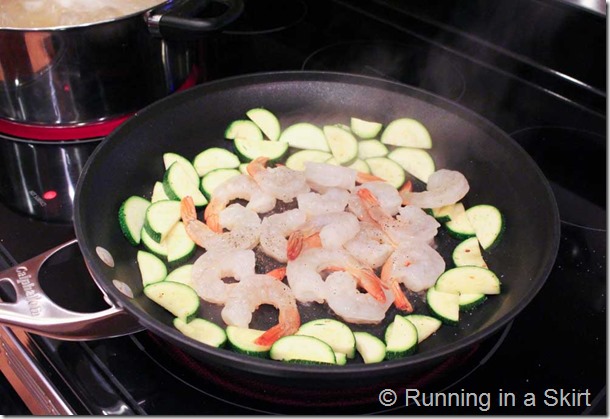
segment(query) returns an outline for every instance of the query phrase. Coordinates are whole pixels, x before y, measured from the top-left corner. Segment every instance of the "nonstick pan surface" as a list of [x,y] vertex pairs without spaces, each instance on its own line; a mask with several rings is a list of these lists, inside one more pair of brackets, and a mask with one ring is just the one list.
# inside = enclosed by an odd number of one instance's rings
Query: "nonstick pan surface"
[[[78,242],[92,275],[117,306],[123,307],[151,332],[184,350],[202,362],[268,377],[315,383],[322,379],[326,383],[369,381],[422,369],[466,349],[497,331],[518,314],[532,299],[543,285],[555,260],[559,239],[559,219],[556,203],[547,180],[528,154],[506,134],[489,122],[465,108],[423,91],[400,84],[367,77],[325,72],[284,72],[255,74],[210,82],[164,99],[144,109],[110,135],[94,152],[80,178],[75,199],[75,228]],[[117,212],[123,200],[134,194],[149,198],[155,181],[161,180],[164,172],[162,154],[171,151],[191,158],[204,149],[217,146],[231,149],[232,143],[223,138],[229,121],[245,118],[245,111],[264,106],[279,116],[283,128],[296,121],[308,121],[318,124],[348,122],[351,116],[387,123],[399,117],[410,117],[421,121],[429,130],[434,143],[430,152],[438,168],[458,170],[468,178],[471,189],[463,201],[467,207],[481,203],[496,205],[506,217],[506,229],[501,243],[484,255],[489,267],[497,273],[503,284],[502,295],[490,297],[482,306],[464,316],[457,327],[445,326],[421,344],[417,354],[401,359],[366,365],[360,362],[351,362],[344,366],[301,365],[254,358],[223,349],[212,348],[185,337],[172,326],[173,316],[145,297],[136,260],[137,249],[128,244],[118,227]],[[264,329],[276,324],[277,317],[273,309],[261,307],[251,326]],[[302,321],[333,315],[325,305],[301,306]],[[439,250],[451,267],[449,255],[457,241],[442,233],[438,236]],[[383,323],[376,326],[354,325],[352,330],[366,330],[380,336],[396,312],[391,308]],[[220,308],[204,304],[199,316],[221,323]],[[96,252],[98,245],[106,249],[114,256],[115,265],[112,269],[100,260]],[[135,298],[128,298],[113,285],[113,279],[128,284]]]

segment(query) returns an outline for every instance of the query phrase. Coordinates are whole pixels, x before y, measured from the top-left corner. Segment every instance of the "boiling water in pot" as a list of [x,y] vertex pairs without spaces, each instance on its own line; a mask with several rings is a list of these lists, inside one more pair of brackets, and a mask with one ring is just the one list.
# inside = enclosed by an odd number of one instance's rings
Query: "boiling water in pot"
[[143,11],[165,2],[165,0],[122,0],[118,1],[112,0],[1,0],[0,5],[0,27],[6,28],[25,29],[48,28],[83,25],[105,21]]

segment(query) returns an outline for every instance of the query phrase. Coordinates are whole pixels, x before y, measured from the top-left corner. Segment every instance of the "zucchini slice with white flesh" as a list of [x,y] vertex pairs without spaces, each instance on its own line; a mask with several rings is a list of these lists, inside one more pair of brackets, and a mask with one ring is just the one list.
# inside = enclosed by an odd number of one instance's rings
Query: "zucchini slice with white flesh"
[[347,357],[345,353],[337,352],[335,352],[335,356],[336,364],[339,365],[346,365],[347,363]]
[[450,219],[444,225],[450,235],[457,239],[462,240],[475,236],[474,228],[470,222],[463,204],[459,202],[447,209],[447,212]]
[[400,147],[408,147],[428,149],[432,148],[432,143],[430,135],[426,127],[420,122],[414,119],[408,118],[400,118],[389,123],[384,130],[380,139],[382,143]]
[[178,162],[181,167],[192,180],[193,183],[198,184],[200,179],[198,174],[193,165],[189,160],[182,156],[176,153],[163,153],[163,158],[164,166],[167,171],[173,163]]
[[266,109],[262,108],[254,108],[246,112],[246,114],[259,128],[262,132],[269,140],[274,141],[278,140],[281,132],[280,123],[277,117],[270,111]]
[[194,242],[187,233],[183,222],[180,221],[174,226],[165,239],[167,248],[167,259],[170,266],[177,266],[187,261],[195,254],[196,246]]
[[230,325],[226,327],[226,332],[229,344],[234,351],[248,355],[266,358],[269,356],[271,345],[259,345],[254,342],[266,331],[240,327]]
[[353,162],[357,158],[358,150],[358,141],[351,132],[345,130],[339,127],[331,125],[323,126],[323,131],[330,149],[333,156],[338,162],[341,165],[347,165]]
[[270,358],[276,360],[287,362],[301,363],[306,364],[336,364],[336,360],[335,353],[332,348],[328,344],[317,338],[311,336],[301,335],[289,335],[279,339],[271,346],[270,353]]
[[487,300],[486,294],[476,293],[474,294],[460,294],[458,299],[460,311],[466,311],[474,308],[480,305]]
[[373,157],[365,160],[369,167],[372,174],[379,177],[398,189],[404,184],[406,177],[404,169],[395,162],[385,157]]
[[406,171],[421,181],[427,184],[429,176],[436,171],[436,167],[434,161],[429,153],[423,149],[399,147],[390,152],[387,157],[397,163]]
[[238,168],[240,164],[240,161],[237,155],[223,148],[213,147],[200,152],[193,160],[193,164],[199,176],[202,177],[214,170],[222,168]]
[[152,194],[151,198],[151,202],[153,203],[162,200],[168,200],[170,199],[165,192],[164,189],[163,183],[159,181],[156,181],[154,185]]
[[165,264],[163,261],[153,254],[145,251],[139,250],[137,253],[137,261],[142,280],[144,286],[165,280],[168,272]]
[[385,332],[386,354],[386,359],[394,359],[403,357],[411,354],[415,352],[417,348],[418,340],[417,330],[415,326],[401,315],[396,315],[393,322],[388,325]]
[[433,334],[441,327],[442,323],[439,319],[429,316],[421,314],[410,314],[403,317],[409,321],[416,327],[418,335],[418,343],[421,342]]
[[[213,193],[217,186],[221,184],[227,180],[243,173],[237,169],[217,169],[211,172],[210,172],[204,176],[201,180],[201,189],[208,200],[212,198]],[[247,168],[245,173],[247,174]]]
[[169,272],[165,280],[167,281],[183,283],[184,284],[192,287],[192,270],[193,264],[187,264],[179,267]]
[[324,319],[318,319],[310,321],[300,326],[299,330],[294,335],[303,335],[315,337],[327,343],[336,352],[344,353],[349,358],[355,357],[356,345],[353,333],[347,325],[334,319],[326,318]]
[[305,171],[305,162],[312,162],[321,163],[326,162],[333,157],[329,152],[317,150],[299,150],[288,157],[285,163],[288,168],[294,170]]
[[459,305],[459,296],[457,293],[440,291],[434,286],[429,288],[426,294],[426,302],[428,307],[434,316],[435,316],[445,324],[453,326],[457,325],[459,321],[460,306]]
[[370,167],[369,166],[365,161],[360,159],[356,159],[353,163],[348,166],[347,167],[351,168],[359,172],[364,173],[370,173],[371,171]]
[[144,294],[150,299],[163,308],[182,320],[187,323],[196,317],[200,306],[200,299],[194,289],[187,285],[178,282],[166,281],[162,281],[146,285],[143,290]]
[[158,242],[152,239],[149,234],[146,228],[142,228],[141,237],[141,243],[146,250],[160,258],[166,261],[167,257],[167,248],[166,241]]
[[451,221],[451,215],[455,204],[451,204],[441,207],[435,208],[431,208],[430,211],[432,216],[440,223],[445,223],[449,221]]
[[225,343],[227,339],[227,336],[224,329],[214,323],[201,318],[196,318],[187,323],[182,318],[175,318],[173,322],[175,328],[177,329],[186,336],[196,340],[207,345],[215,347],[222,347]]
[[251,140],[255,140],[259,141],[264,139],[263,133],[256,123],[250,120],[235,120],[228,125],[225,131],[224,135],[226,139],[233,140],[240,138],[240,139]]
[[386,347],[383,341],[375,336],[367,332],[354,332],[356,343],[356,349],[363,359],[364,363],[367,364],[380,362],[384,360],[386,355]]
[[141,232],[145,222],[146,213],[148,208],[152,203],[148,200],[138,196],[131,196],[124,201],[119,208],[118,215],[119,224],[122,232],[130,244],[137,246],[141,241]]
[[383,126],[382,124],[377,122],[364,120],[353,116],[350,120],[350,125],[351,131],[359,137],[363,139],[371,139],[376,137],[380,133]]
[[288,144],[284,142],[264,140],[252,140],[237,138],[234,142],[236,152],[243,161],[251,161],[259,157],[267,157],[272,162],[278,161],[284,157],[288,150]]
[[487,268],[487,264],[483,258],[479,244],[479,240],[475,237],[471,237],[461,242],[457,245],[452,253],[452,257],[453,263],[457,266],[478,266]]
[[151,204],[147,209],[145,218],[144,227],[149,235],[154,241],[161,242],[167,235],[172,228],[179,222],[181,217],[180,208],[180,201],[170,200],[162,200]]
[[363,140],[359,141],[358,157],[363,160],[374,157],[386,157],[389,153],[388,147],[376,139],[370,139],[368,140]]
[[292,147],[300,149],[315,150],[330,152],[330,148],[327,142],[326,138],[322,129],[310,123],[304,122],[300,122],[292,125],[286,128],[280,136],[279,141],[287,143]]
[[201,207],[207,204],[208,200],[199,189],[199,177],[197,177],[197,181],[193,181],[192,177],[183,169],[183,165],[178,161],[175,161],[165,173],[163,180],[164,191],[169,198],[173,200],[180,200],[187,196],[191,196],[196,207]]
[[472,207],[466,210],[466,214],[483,249],[488,250],[495,246],[499,242],[505,227],[504,217],[500,211],[494,206],[485,204],[481,204]]
[[436,282],[435,287],[438,291],[460,294],[473,294],[478,293],[490,295],[499,294],[501,289],[501,284],[499,279],[493,271],[482,267],[474,266],[460,266],[446,271],[440,275]]

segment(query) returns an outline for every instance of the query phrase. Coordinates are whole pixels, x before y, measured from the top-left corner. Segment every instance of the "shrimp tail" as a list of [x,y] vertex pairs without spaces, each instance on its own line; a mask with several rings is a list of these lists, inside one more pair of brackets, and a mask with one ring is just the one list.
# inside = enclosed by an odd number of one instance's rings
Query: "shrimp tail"
[[181,201],[180,206],[181,216],[188,236],[199,246],[205,248],[205,238],[210,234],[209,228],[202,222],[198,220],[194,202],[190,196],[186,196]]
[[195,207],[194,202],[191,196],[185,196],[181,201],[180,206],[181,216],[182,222],[188,223],[196,220],[197,216]]
[[280,267],[267,272],[267,275],[271,276],[276,279],[281,281],[286,275],[286,267],[284,266],[285,267]]
[[391,285],[390,283],[390,288],[394,296],[394,304],[396,308],[407,313],[411,313],[413,311],[413,307],[402,290],[398,281],[392,280]]
[[374,272],[372,269],[364,268],[347,268],[335,266],[330,266],[325,269],[331,271],[345,271],[352,275],[357,281],[358,285],[368,292],[373,298],[382,303],[386,301],[386,299],[381,280]]
[[412,192],[413,186],[411,180],[409,180],[399,189],[399,194],[402,199],[402,205],[407,205],[409,204],[408,199],[408,195]]
[[279,323],[266,331],[254,341],[255,344],[265,346],[269,346],[282,337],[294,334],[300,326],[300,317],[295,306],[295,313],[290,315],[290,319],[282,318],[282,312],[280,312],[280,316]]
[[287,256],[288,260],[294,260],[298,257],[301,252],[303,248],[304,241],[304,237],[300,231],[296,231],[290,235],[288,240],[287,247]]
[[367,182],[380,181],[384,181],[385,183],[385,179],[382,178],[372,174],[363,172],[357,172],[356,178],[356,182],[360,184],[362,184]]
[[220,218],[219,214],[222,209],[222,206],[220,202],[213,199],[210,202],[206,207],[204,211],[204,219],[209,228],[213,231],[217,233],[221,233],[223,229],[220,223]]
[[207,218],[206,223],[210,229],[216,233],[222,233],[223,229],[220,223],[220,218],[219,214],[213,214]]
[[256,174],[265,169],[269,159],[268,157],[260,156],[250,162],[247,166],[247,171],[250,176],[255,177]]

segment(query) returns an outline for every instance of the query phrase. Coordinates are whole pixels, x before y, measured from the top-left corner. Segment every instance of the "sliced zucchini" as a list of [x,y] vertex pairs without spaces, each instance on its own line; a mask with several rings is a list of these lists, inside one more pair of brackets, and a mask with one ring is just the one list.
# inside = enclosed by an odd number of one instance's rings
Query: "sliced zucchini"
[[169,272],[165,280],[167,281],[183,283],[183,284],[188,285],[192,287],[192,270],[193,264],[185,264]]
[[246,112],[246,114],[259,128],[262,132],[268,139],[272,141],[276,141],[279,139],[281,130],[279,121],[277,117],[270,111],[266,109],[262,108],[254,108]]
[[451,216],[454,206],[454,204],[450,204],[442,207],[430,209],[431,215],[440,223],[445,223],[451,220]]
[[305,122],[301,122],[292,125],[286,128],[280,136],[279,141],[287,143],[292,147],[300,149],[315,150],[330,152],[330,148],[325,137],[323,130],[313,124]]
[[369,139],[374,138],[380,133],[383,126],[380,122],[369,121],[354,117],[350,118],[350,127],[353,133],[359,137],[363,139]]
[[164,166],[167,171],[173,163],[178,162],[181,167],[185,171],[189,178],[191,178],[193,183],[198,184],[200,179],[198,174],[193,165],[190,161],[181,155],[174,153],[164,153],[163,158]]
[[448,270],[441,274],[437,280],[435,286],[438,291],[460,294],[464,293],[468,294],[479,293],[490,295],[499,294],[501,289],[501,284],[499,279],[493,271],[482,267],[474,266],[460,266]]
[[202,177],[214,170],[222,168],[238,168],[240,164],[240,161],[237,155],[223,148],[213,147],[200,152],[194,159],[193,164],[199,176]]
[[356,348],[366,364],[380,362],[384,360],[386,356],[386,347],[383,341],[375,336],[367,332],[354,332],[356,343]]
[[420,122],[414,119],[408,118],[401,118],[393,121],[387,125],[382,134],[380,139],[382,143],[402,147],[407,147],[429,149],[432,147],[432,143],[430,135],[425,126]]
[[399,166],[396,162],[385,157],[373,157],[365,160],[370,169],[372,174],[381,178],[396,188],[400,188],[404,183],[406,179],[406,176],[403,168]]
[[478,266],[486,268],[488,267],[482,255],[478,239],[475,237],[471,237],[461,242],[457,245],[452,253],[452,260],[456,266]]
[[505,228],[504,215],[494,206],[485,204],[481,204],[472,207],[466,210],[466,214],[483,249],[488,250],[495,246],[500,240]]
[[150,284],[144,287],[143,292],[147,297],[180,319],[187,323],[196,317],[200,306],[200,299],[194,289],[187,285],[178,282],[162,281]]
[[397,163],[406,171],[418,179],[427,184],[430,175],[436,171],[435,164],[431,156],[427,151],[423,149],[400,147],[390,151],[387,157]]
[[151,198],[151,202],[153,203],[162,200],[166,200],[170,199],[167,195],[164,190],[163,182],[156,181],[154,185],[152,194]]
[[466,311],[474,308],[480,305],[487,300],[487,295],[480,293],[475,293],[473,294],[460,294],[458,299],[459,301],[459,307],[461,311]]
[[288,150],[288,144],[284,142],[263,140],[251,140],[237,138],[234,142],[236,152],[243,161],[250,161],[260,157],[267,157],[272,162],[278,161],[284,157]]
[[145,218],[144,227],[149,235],[154,241],[161,242],[167,235],[172,228],[177,224],[181,217],[180,208],[180,202],[173,200],[162,200],[151,204],[147,209]]
[[167,276],[168,272],[165,264],[163,261],[153,254],[145,251],[139,250],[137,253],[137,261],[142,280],[144,286],[164,280]]
[[335,356],[336,364],[339,365],[346,365],[347,363],[347,357],[345,353],[337,352],[335,352]]
[[459,203],[454,204],[447,209],[447,212],[450,220],[444,224],[450,235],[460,240],[463,240],[475,236],[475,231],[466,214],[464,206],[460,201]]
[[197,177],[197,181],[194,182],[191,176],[190,177],[183,168],[183,166],[179,161],[175,161],[164,174],[163,183],[164,190],[169,199],[176,200],[180,200],[187,196],[191,196],[196,207],[202,207],[208,203],[207,199],[199,189],[199,177]]
[[250,120],[235,120],[230,123],[227,127],[224,134],[225,138],[231,140],[239,139],[237,138],[248,140],[255,140],[259,141],[264,139],[263,133],[256,123]]
[[201,180],[201,189],[203,193],[207,199],[211,199],[213,193],[217,186],[221,184],[227,180],[243,173],[237,169],[217,169],[205,175]]
[[305,162],[313,162],[320,163],[325,162],[333,157],[329,152],[317,150],[299,150],[288,157],[285,163],[288,168],[294,170],[305,171]]
[[266,331],[240,327],[229,325],[226,329],[227,336],[229,344],[234,351],[245,354],[265,358],[269,357],[271,345],[259,345],[254,342]]
[[240,164],[238,170],[239,170],[241,174],[245,174],[248,175],[248,171],[247,168],[249,164],[249,162],[245,162]]
[[196,340],[207,345],[215,347],[222,347],[225,343],[227,339],[227,336],[224,329],[214,323],[201,318],[196,318],[187,323],[182,318],[175,318],[173,322],[175,328],[177,329],[186,336]]
[[186,262],[195,254],[196,249],[196,245],[187,233],[183,222],[179,221],[172,229],[167,236],[166,240],[167,252],[167,259],[170,266],[176,266]]
[[369,158],[378,157],[384,157],[388,155],[389,151],[386,145],[382,143],[376,139],[370,139],[368,140],[363,140],[359,142],[359,146],[358,155],[359,158],[365,160]]
[[396,315],[393,322],[388,325],[385,332],[386,354],[386,359],[394,359],[403,357],[411,354],[415,352],[417,348],[418,340],[417,330],[415,326],[401,315]]
[[344,353],[349,358],[355,357],[356,343],[353,333],[347,325],[337,320],[328,318],[323,318],[310,321],[302,325],[296,333],[296,335],[303,335],[315,337],[327,343],[336,352]]
[[426,302],[428,307],[434,316],[435,316],[445,324],[454,326],[458,324],[459,320],[459,314],[460,310],[459,303],[459,295],[456,293],[439,291],[434,285],[433,287],[429,288],[426,294]]
[[276,360],[287,362],[291,362],[309,364],[336,364],[336,360],[334,351],[328,344],[317,338],[311,336],[301,335],[285,336],[277,340],[272,346],[270,350],[270,358]]
[[333,156],[338,162],[341,165],[349,165],[357,158],[358,152],[358,140],[349,132],[336,126],[330,125],[323,126],[323,131],[330,149]]
[[146,228],[142,228],[141,237],[141,242],[144,248],[151,253],[164,260],[168,259],[167,258],[167,248],[166,241],[158,242],[152,239],[149,234]]
[[409,321],[416,327],[418,335],[418,343],[421,342],[433,334],[441,327],[442,323],[439,319],[429,316],[421,314],[410,314],[403,317]]
[[138,196],[131,196],[124,201],[119,208],[118,213],[119,226],[129,243],[135,246],[141,242],[141,232],[144,225],[147,209],[152,203],[148,200]]
[[371,171],[370,167],[369,166],[365,161],[360,159],[356,159],[353,163],[348,166],[350,168],[362,173],[370,173]]

